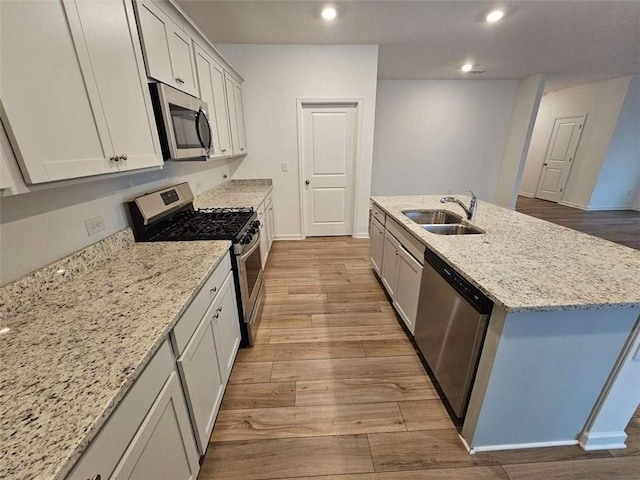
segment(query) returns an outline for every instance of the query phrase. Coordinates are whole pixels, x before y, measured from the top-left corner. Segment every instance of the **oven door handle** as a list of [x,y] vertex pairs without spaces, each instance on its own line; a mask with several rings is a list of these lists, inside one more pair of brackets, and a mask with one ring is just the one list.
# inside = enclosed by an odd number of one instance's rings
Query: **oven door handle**
[[259,235],[254,238],[256,238],[255,243],[249,250],[241,255],[241,261],[244,262],[247,258],[251,256],[259,246]]

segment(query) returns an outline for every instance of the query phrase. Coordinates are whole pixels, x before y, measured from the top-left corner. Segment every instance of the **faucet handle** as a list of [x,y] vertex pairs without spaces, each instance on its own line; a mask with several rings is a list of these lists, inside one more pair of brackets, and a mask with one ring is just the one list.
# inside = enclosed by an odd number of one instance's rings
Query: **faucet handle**
[[471,194],[472,200],[477,200],[477,196],[476,195],[473,191],[469,190],[466,191],[469,192]]

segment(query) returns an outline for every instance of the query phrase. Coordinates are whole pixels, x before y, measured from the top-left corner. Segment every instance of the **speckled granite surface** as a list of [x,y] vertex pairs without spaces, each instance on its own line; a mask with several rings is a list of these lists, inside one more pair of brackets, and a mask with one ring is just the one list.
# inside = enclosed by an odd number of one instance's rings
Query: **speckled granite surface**
[[[438,254],[467,279],[477,286],[497,304],[508,311],[543,311],[577,309],[640,307],[640,255],[639,251],[485,202],[480,201],[474,225],[484,230],[486,234],[449,236],[429,233],[401,213],[405,209],[445,209],[465,217],[462,209],[454,204],[440,204],[438,196],[371,197],[373,201],[419,240]],[[467,205],[470,197],[459,196]]]
[[[108,261],[74,274],[73,278],[50,289],[34,302],[22,301],[2,323],[12,330],[0,336],[0,443],[2,450],[0,461],[0,479],[63,479],[163,341],[177,320],[232,244],[226,241],[148,243],[130,244],[127,240]],[[18,295],[16,289],[6,292],[2,287],[0,294]],[[24,293],[28,296],[37,288],[27,288]],[[110,249],[102,245],[94,249]],[[94,258],[84,251],[84,256]]]
[[129,247],[135,242],[132,230],[127,228],[96,243],[80,251],[66,257],[0,288],[0,326],[4,320],[17,313],[22,307],[31,305],[50,290],[75,278],[90,268],[95,267],[116,255],[121,250]]
[[196,196],[194,200],[194,205],[196,208],[219,207],[252,207],[256,210],[273,187],[271,179],[258,179],[250,180],[230,180]]

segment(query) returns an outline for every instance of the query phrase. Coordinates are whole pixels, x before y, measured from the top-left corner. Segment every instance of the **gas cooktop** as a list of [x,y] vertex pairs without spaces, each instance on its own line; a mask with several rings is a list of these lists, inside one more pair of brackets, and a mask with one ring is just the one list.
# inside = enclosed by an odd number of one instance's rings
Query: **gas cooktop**
[[245,227],[254,214],[253,208],[208,208],[206,209],[181,211],[153,226],[153,231],[149,232],[149,241],[179,241],[202,240],[231,240],[238,243]]

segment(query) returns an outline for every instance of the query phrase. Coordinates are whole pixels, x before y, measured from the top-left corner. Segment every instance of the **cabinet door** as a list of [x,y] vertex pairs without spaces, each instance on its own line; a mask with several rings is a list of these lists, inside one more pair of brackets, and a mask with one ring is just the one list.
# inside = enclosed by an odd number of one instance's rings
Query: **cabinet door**
[[234,80],[225,73],[226,96],[229,115],[230,132],[231,136],[232,150],[233,154],[237,155],[241,153],[240,148],[239,136],[238,119],[236,101]]
[[273,207],[273,202],[270,202],[268,208],[267,214],[268,234],[269,243],[268,244],[270,250],[274,239],[275,233],[275,225]]
[[415,330],[415,325],[422,273],[422,265],[410,254],[401,246],[398,249],[399,253],[398,278],[397,284],[395,292],[394,305],[410,332],[413,334]]
[[269,235],[268,214],[265,208],[262,214],[259,218],[260,224],[259,228],[260,230],[260,247],[261,259],[262,267],[264,268],[266,264],[268,258],[269,248]]
[[[120,171],[159,166],[163,164],[154,116],[147,84],[141,50],[131,2],[125,0],[100,2],[81,0],[74,2],[65,0],[69,10],[76,9],[87,53],[100,97],[114,153],[121,158],[117,163]],[[70,24],[73,16],[70,11]]]
[[182,30],[176,25],[172,23],[173,28],[170,33],[168,40],[169,49],[174,77],[180,86],[175,87],[194,96],[198,96],[198,92],[195,74],[195,62],[191,38]]
[[229,273],[215,301],[216,306],[214,320],[214,337],[216,341],[216,349],[218,356],[218,361],[224,384],[227,382],[239,347],[241,336],[240,329],[233,278],[233,274]]
[[382,275],[383,256],[384,244],[384,234],[385,230],[381,223],[376,220],[374,216],[371,219],[370,246],[370,258],[372,266],[378,275]]
[[234,90],[235,102],[236,114],[238,126],[238,137],[239,153],[243,154],[247,154],[246,136],[245,127],[243,106],[242,95],[242,86],[234,81]]
[[213,142],[210,154],[210,158],[214,158],[227,156],[231,154],[231,148],[230,144],[228,116],[224,87],[224,76],[222,68],[217,64],[207,52],[197,45],[194,45],[195,49],[197,75],[200,94],[200,98],[207,103],[209,111],[208,112],[212,129]]
[[384,286],[392,299],[394,299],[397,285],[399,261],[399,250],[400,244],[386,229],[385,231],[381,280]]
[[118,465],[112,478],[119,480],[147,480],[151,479],[162,480],[179,480],[196,479],[199,469],[198,456],[180,383],[175,372],[173,371]]
[[[214,329],[214,324],[217,304],[214,300],[177,362],[184,387],[189,406],[189,410],[200,454],[204,454],[212,431],[224,391],[223,368],[219,364]],[[220,296],[220,292],[216,298]]]
[[[0,84],[0,110],[4,125],[26,182],[33,184],[118,171],[117,163],[109,161],[113,151],[95,82],[91,81],[91,70],[82,70],[80,62],[89,63],[84,49],[78,49],[70,30],[65,5],[59,2],[2,1],[0,5],[0,38],[2,65],[2,74]],[[88,81],[85,85],[85,73]]]
[[136,2],[139,22],[148,76],[186,92],[198,96],[195,77],[195,62],[190,37],[177,25],[157,6],[150,0]]

